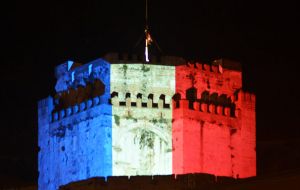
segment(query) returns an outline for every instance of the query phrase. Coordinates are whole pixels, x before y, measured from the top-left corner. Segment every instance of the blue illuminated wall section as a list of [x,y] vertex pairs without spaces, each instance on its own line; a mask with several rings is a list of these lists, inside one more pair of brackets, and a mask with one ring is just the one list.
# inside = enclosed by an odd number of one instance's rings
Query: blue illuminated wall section
[[[38,133],[39,156],[38,160],[39,176],[38,182],[39,190],[57,190],[62,185],[72,182],[98,176],[171,175],[169,174],[207,173],[224,176],[245,178],[256,175],[255,131],[255,95],[235,90],[241,88],[241,71],[230,70],[214,65],[198,64],[194,67],[187,65],[174,66],[160,65],[151,65],[139,63],[130,64],[117,62],[112,64],[100,59],[82,65],[69,61],[56,67],[55,74],[57,81],[55,87],[56,95],[38,102]],[[225,99],[225,106],[212,103],[207,104],[206,99],[220,93]],[[233,100],[228,104],[227,100]]]
[[52,96],[38,102],[39,129],[38,133],[39,156],[38,160],[39,177],[38,182],[39,190],[56,190],[61,185],[71,182],[97,176],[112,176],[112,116],[112,108],[109,103],[110,93],[110,64],[101,59],[99,59],[74,69],[69,61],[57,67],[55,72],[58,79],[55,87],[58,94],[68,92],[66,89],[72,88],[76,89],[79,85],[84,88],[88,83],[100,79],[105,86],[105,90],[103,94],[99,96],[92,97],[77,104],[59,110],[55,108],[56,101]]

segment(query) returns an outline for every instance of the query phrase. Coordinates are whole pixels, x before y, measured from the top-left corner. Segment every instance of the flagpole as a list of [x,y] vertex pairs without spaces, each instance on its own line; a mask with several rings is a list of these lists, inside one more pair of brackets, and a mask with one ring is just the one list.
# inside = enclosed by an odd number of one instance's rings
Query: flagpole
[[145,61],[148,62],[149,62],[148,47],[149,43],[148,45],[148,37],[150,34],[148,32],[148,0],[145,0]]
[[145,14],[146,28],[148,24],[148,0],[146,0],[145,10]]

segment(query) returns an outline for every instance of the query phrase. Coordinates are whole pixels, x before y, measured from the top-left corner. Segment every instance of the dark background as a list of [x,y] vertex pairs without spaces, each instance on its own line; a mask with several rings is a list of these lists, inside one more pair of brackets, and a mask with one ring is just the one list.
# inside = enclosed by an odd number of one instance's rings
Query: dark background
[[[203,62],[209,62],[214,59],[222,57],[229,58],[241,62],[243,67],[243,85],[246,90],[256,93],[257,97],[257,131],[258,175],[262,175],[300,168],[300,135],[299,70],[299,23],[297,6],[286,1],[277,3],[273,1],[269,3],[262,1],[242,2],[238,0],[226,1],[201,0],[195,1],[181,1],[149,0],[149,23],[152,35],[156,40],[163,51],[163,55],[174,55],[181,56],[189,60],[199,60]],[[69,59],[83,63],[96,59],[109,52],[143,52],[142,47],[133,48],[143,33],[144,27],[144,1],[85,0],[81,1],[12,1],[8,4],[1,4],[1,61],[0,66],[1,94],[0,161],[0,179],[9,179],[28,182],[36,182],[38,174],[37,169],[37,101],[54,93],[54,67]],[[0,180],[1,183],[9,183],[10,180]]]

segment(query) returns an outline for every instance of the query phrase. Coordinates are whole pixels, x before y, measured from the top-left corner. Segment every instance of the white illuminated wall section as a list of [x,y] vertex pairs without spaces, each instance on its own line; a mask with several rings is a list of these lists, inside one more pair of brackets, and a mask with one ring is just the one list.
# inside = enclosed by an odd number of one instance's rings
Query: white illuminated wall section
[[[154,65],[134,64],[111,64],[111,93],[118,92],[118,97],[112,98],[113,107],[112,110],[112,172],[113,176],[147,175],[157,175],[172,174],[172,103],[171,99],[175,92],[175,67]],[[161,95],[165,96],[165,103],[170,105],[162,107],[163,101],[159,99]],[[153,94],[153,101],[147,98]],[[138,94],[142,95],[141,99],[136,98]],[[126,97],[126,93],[130,93],[130,98]]]

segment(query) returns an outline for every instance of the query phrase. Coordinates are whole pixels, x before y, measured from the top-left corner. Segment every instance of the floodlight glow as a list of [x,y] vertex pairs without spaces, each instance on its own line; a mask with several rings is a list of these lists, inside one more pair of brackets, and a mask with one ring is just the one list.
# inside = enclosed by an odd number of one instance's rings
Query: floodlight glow
[[[39,190],[57,190],[59,186],[71,182],[98,176],[168,175],[173,174],[203,173],[240,178],[256,176],[255,127],[255,95],[242,92],[242,72],[235,70],[230,70],[220,65],[211,65],[203,64],[171,66],[162,65],[109,63],[102,59],[98,59],[88,64],[77,67],[68,68],[70,61],[57,67],[57,100],[50,97],[40,101],[38,106],[39,124]],[[148,45],[144,53],[148,62]],[[82,81],[86,83],[85,88],[80,85]]]
[[146,45],[145,50],[145,58],[146,62],[149,62],[148,53],[148,47]]
[[[128,64],[115,64],[111,66],[111,93],[118,92],[118,101],[126,101],[127,106],[113,106],[112,113],[112,157],[113,159],[112,164],[113,175],[121,176],[134,175],[155,175],[172,174],[172,109],[164,109],[152,108],[154,102],[158,102],[161,95],[166,95],[165,104],[171,104],[171,98],[175,91],[175,67],[152,65],[136,64],[132,65]],[[131,102],[138,104],[138,102],[149,102],[149,108],[144,107],[140,104],[135,107],[131,107]],[[148,98],[150,94],[154,94],[153,100]],[[130,98],[126,98],[126,94],[130,94]],[[141,99],[137,98],[140,93]]]

